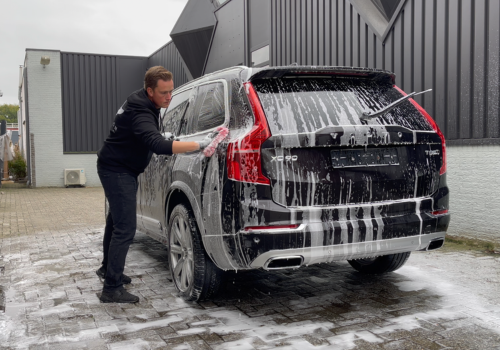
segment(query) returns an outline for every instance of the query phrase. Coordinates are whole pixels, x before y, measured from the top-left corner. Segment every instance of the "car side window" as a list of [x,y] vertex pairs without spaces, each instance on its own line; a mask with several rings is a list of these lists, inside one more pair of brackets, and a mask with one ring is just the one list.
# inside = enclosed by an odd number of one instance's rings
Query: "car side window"
[[192,90],[187,90],[173,97],[166,114],[163,119],[163,124],[162,132],[170,132],[177,136],[182,135],[181,130],[182,122],[188,108],[189,104],[189,98]]
[[197,93],[197,99],[193,122],[193,133],[200,132],[214,128],[223,124],[225,120],[225,109],[224,86],[222,83],[213,83],[200,86]]

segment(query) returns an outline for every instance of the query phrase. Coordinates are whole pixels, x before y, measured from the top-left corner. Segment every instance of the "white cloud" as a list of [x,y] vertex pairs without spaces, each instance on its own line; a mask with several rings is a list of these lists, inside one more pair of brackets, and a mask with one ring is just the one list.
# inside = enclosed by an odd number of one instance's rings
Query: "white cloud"
[[24,62],[26,48],[59,50],[69,52],[79,52],[122,55],[148,56],[172,39],[169,35],[188,0],[147,0],[143,1],[121,0],[88,0],[84,1],[66,0],[0,0],[0,88],[3,92],[0,103],[18,103],[17,99],[19,76],[19,68]]

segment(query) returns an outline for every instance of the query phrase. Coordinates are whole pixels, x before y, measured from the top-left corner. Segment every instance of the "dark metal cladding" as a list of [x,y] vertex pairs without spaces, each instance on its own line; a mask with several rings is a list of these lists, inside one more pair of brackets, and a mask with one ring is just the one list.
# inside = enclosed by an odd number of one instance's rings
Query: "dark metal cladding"
[[[500,30],[500,2],[489,0],[410,0],[401,1],[359,0],[270,0],[271,66],[285,66],[293,63],[319,65],[376,67],[396,72],[398,86],[408,92],[434,89],[431,93],[416,97],[416,101],[433,117],[446,137],[448,145],[500,144],[500,72],[499,68],[500,44],[499,36]],[[379,12],[374,3],[400,3],[400,7],[389,21],[384,20],[385,11]]]
[[246,42],[245,41],[245,13],[247,5],[245,1],[229,1],[215,11],[213,15],[217,20],[211,40],[204,67],[203,74],[211,73],[227,67],[241,65],[245,63],[245,54],[244,56]]
[[186,67],[176,45],[175,45],[173,41],[170,41],[162,47],[149,56],[147,62],[149,67],[160,65],[165,67],[173,73],[173,77],[175,86],[179,86],[186,83],[190,80],[189,71]]
[[63,140],[64,153],[96,153],[102,145],[102,141],[106,138],[117,111],[131,92],[141,88],[143,84],[144,74],[147,67],[147,57],[117,56],[61,52],[61,80],[62,86],[61,95],[63,107]]

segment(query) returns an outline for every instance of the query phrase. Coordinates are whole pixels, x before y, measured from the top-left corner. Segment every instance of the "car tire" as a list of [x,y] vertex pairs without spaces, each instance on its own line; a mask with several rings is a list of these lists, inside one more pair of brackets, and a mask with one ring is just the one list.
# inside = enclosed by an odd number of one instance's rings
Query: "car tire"
[[195,218],[191,210],[183,204],[178,204],[173,210],[170,216],[169,224],[168,243],[168,252],[169,267],[175,286],[185,300],[190,301],[195,301],[207,299],[216,293],[220,286],[222,278],[222,272],[212,261],[205,252],[202,241]]
[[362,273],[367,274],[381,274],[395,271],[404,265],[410,256],[410,252],[405,252],[403,253],[393,254],[372,258],[352,260],[348,260],[348,262],[353,268]]

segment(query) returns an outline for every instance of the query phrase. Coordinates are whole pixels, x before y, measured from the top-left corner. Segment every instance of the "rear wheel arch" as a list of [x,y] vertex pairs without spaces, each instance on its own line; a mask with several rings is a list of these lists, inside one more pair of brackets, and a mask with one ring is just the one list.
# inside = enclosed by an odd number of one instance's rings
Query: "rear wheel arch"
[[165,225],[167,226],[170,219],[171,214],[173,210],[178,204],[182,203],[189,207],[190,211],[191,209],[197,222],[198,228],[203,237],[205,231],[201,213],[200,209],[198,205],[194,194],[188,186],[184,183],[179,181],[175,181],[170,187],[170,191],[166,197],[165,204]]
[[[230,268],[232,265],[225,260],[219,261],[214,258],[214,251],[209,248],[214,245],[205,242],[205,222],[202,215],[201,210],[192,191],[184,182],[176,181],[170,186],[170,190],[167,195],[165,201],[165,226],[166,233],[168,233],[169,227],[169,222],[173,211],[178,204],[183,204],[192,212],[202,239],[202,245],[211,261],[219,268],[224,269]],[[220,254],[219,255],[224,259],[224,255]]]
[[187,206],[192,210],[193,209],[191,204],[187,196],[184,192],[179,189],[175,189],[170,193],[166,200],[165,206],[166,220],[167,225],[170,218],[171,214],[173,210],[177,205],[182,203],[183,204]]

